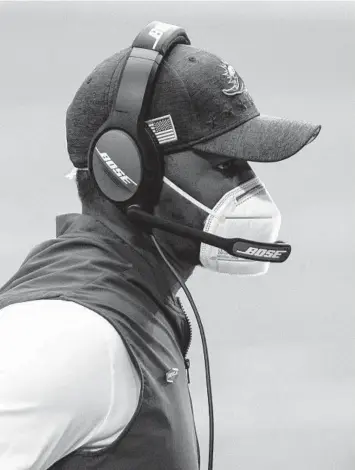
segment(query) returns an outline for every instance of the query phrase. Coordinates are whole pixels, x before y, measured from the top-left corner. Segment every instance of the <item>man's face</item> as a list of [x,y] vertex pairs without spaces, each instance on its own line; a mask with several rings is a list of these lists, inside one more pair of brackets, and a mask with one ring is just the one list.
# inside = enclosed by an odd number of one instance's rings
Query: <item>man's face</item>
[[[213,208],[218,201],[224,194],[255,176],[255,174],[247,162],[235,159],[231,160],[213,155],[200,154],[190,151],[165,156],[165,176],[188,194],[208,207]],[[167,185],[163,184],[159,205],[155,209],[154,213],[164,218],[169,219],[187,226],[202,230],[208,214],[187,200]],[[158,235],[160,239],[164,236],[164,241],[180,260],[193,265],[201,265],[199,258],[200,242],[190,240],[171,234],[159,232]],[[228,167],[224,165],[227,161],[231,163]]]

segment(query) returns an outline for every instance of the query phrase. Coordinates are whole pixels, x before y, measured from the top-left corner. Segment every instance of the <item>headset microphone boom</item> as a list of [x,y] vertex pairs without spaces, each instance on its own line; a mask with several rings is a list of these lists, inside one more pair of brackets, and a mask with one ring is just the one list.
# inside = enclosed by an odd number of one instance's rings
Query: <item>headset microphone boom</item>
[[143,210],[137,205],[132,205],[127,210],[127,216],[133,221],[170,232],[180,236],[193,239],[222,249],[233,256],[258,261],[266,261],[274,263],[280,263],[286,261],[291,252],[291,246],[282,242],[274,243],[266,243],[253,241],[240,238],[225,238],[204,232],[200,230],[189,227],[154,216],[149,214]]

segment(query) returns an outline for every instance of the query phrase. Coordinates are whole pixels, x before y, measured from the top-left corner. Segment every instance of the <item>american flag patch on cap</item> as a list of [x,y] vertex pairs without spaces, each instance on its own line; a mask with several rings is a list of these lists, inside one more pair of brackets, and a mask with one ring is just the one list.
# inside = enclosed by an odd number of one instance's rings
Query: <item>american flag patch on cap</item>
[[176,141],[178,140],[173,121],[170,114],[160,117],[147,121],[146,122],[158,140],[159,144],[163,144]]

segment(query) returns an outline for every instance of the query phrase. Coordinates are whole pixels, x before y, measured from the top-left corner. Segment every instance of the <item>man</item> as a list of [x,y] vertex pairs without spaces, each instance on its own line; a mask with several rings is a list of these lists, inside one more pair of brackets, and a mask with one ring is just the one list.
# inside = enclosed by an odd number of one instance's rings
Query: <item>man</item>
[[[67,140],[69,156],[77,171],[77,186],[82,205],[82,214],[68,214],[57,217],[57,237],[34,248],[16,273],[0,290],[0,467],[9,470],[36,469],[75,470],[79,469],[122,470],[197,470],[201,464],[189,389],[187,353],[191,342],[191,326],[176,295],[180,286],[148,233],[130,219],[125,211],[102,194],[88,166],[88,153],[93,137],[110,115],[130,47],[103,61],[83,82],[67,111]],[[290,157],[318,135],[321,126],[260,115],[242,80],[233,67],[211,53],[180,43],[173,47],[160,66],[147,118],[148,125],[167,115],[173,124],[174,136],[163,148],[165,168],[163,185],[154,211],[155,215],[204,232],[228,238],[241,237],[262,242],[275,242],[280,226],[280,213],[266,189],[250,167],[248,161],[277,161]],[[220,272],[243,275],[266,274],[269,263],[229,256],[224,251],[200,241],[153,229],[158,245],[185,282],[198,265]]]

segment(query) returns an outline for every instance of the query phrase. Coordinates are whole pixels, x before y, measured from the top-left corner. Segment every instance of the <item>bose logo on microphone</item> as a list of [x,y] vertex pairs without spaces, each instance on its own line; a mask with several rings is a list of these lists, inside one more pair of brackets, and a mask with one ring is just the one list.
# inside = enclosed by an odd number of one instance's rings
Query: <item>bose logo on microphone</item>
[[101,159],[123,183],[127,184],[131,184],[138,185],[134,181],[125,174],[113,161],[106,152],[101,153],[96,146],[95,149],[99,155]]
[[272,250],[260,249],[252,247],[250,247],[243,253],[247,254],[264,258],[274,258],[279,259],[283,252],[284,253],[288,251],[284,250]]

